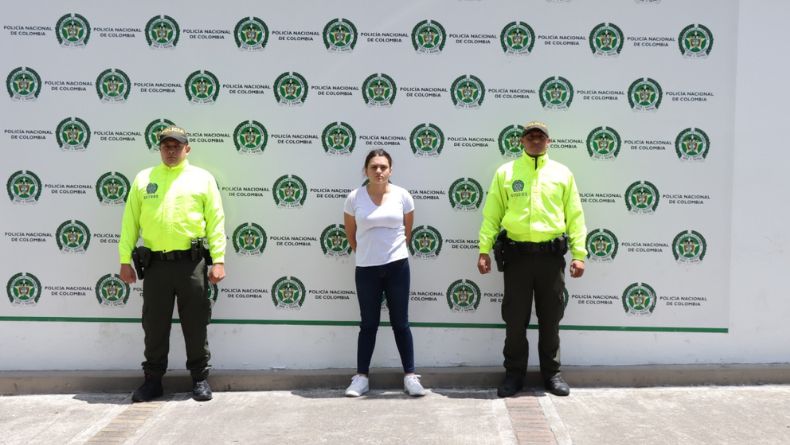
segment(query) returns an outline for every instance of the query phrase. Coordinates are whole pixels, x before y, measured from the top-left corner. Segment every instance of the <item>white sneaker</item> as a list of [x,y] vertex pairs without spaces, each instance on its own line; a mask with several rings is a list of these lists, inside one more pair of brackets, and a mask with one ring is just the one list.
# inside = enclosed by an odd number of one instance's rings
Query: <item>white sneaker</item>
[[426,394],[426,390],[424,388],[421,384],[419,378],[422,376],[414,374],[404,376],[404,392],[408,393],[411,396],[423,396]]
[[345,392],[345,396],[350,397],[358,397],[368,392],[369,390],[369,381],[368,377],[360,374],[357,374],[352,377],[352,382],[346,390]]

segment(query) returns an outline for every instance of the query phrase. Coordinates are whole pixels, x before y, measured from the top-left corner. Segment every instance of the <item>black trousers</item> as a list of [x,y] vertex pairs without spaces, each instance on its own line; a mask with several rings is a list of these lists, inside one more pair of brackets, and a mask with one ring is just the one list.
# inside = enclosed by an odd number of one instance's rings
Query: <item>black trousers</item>
[[559,323],[564,314],[563,301],[565,258],[557,253],[523,253],[508,251],[506,255],[507,263],[504,273],[504,296],[501,308],[502,317],[506,325],[506,335],[503,353],[506,372],[525,376],[528,361],[529,345],[526,335],[534,299],[539,328],[538,347],[541,374],[546,379],[560,371],[560,352]]
[[211,316],[211,306],[207,291],[208,287],[207,270],[204,260],[181,259],[174,261],[153,260],[145,272],[143,283],[143,304],[142,323],[145,335],[145,361],[141,364],[145,373],[155,376],[161,376],[165,374],[168,364],[169,342],[174,306],[177,302],[180,322],[185,341],[187,359],[186,366],[194,379],[204,379],[208,376],[210,355],[207,339],[207,329]]

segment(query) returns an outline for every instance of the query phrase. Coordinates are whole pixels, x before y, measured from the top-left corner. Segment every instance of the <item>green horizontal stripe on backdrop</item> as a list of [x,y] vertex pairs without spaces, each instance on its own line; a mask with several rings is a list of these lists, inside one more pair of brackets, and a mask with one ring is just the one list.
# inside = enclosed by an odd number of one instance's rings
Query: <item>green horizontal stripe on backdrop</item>
[[[560,330],[589,331],[657,332],[715,333],[728,333],[728,328],[663,327],[649,326],[599,326],[577,325],[560,325]],[[217,324],[282,325],[311,326],[358,326],[358,321],[308,320],[272,320],[250,319],[212,319],[210,323]],[[0,321],[15,322],[54,322],[97,323],[141,323],[141,318],[89,317],[45,317],[23,316],[0,316]],[[430,322],[410,322],[411,326],[417,328],[465,328],[488,329],[503,329],[505,325],[501,323],[452,323]],[[382,321],[381,326],[390,326],[389,322]],[[537,325],[531,324],[529,329],[537,329]],[[174,322],[179,323],[179,319],[173,319]]]

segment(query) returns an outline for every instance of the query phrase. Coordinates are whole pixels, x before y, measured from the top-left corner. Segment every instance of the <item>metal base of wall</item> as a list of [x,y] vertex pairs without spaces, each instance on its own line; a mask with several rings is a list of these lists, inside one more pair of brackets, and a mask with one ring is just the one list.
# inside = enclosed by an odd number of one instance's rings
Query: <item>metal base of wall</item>
[[[784,364],[679,365],[601,366],[563,366],[563,375],[572,387],[643,387],[668,386],[790,384],[790,363]],[[124,392],[134,390],[142,381],[142,371],[114,371],[0,371],[0,394],[7,395],[32,394],[62,394],[90,392]],[[326,369],[322,370],[213,370],[209,380],[215,391],[228,391],[301,390],[319,388],[346,388],[355,370],[351,369]],[[418,370],[426,387],[447,388],[495,388],[503,377],[503,369],[499,367],[449,367],[445,368],[424,368]],[[379,368],[370,372],[371,386],[378,388],[402,388],[402,372],[394,368]],[[172,371],[165,376],[164,383],[168,392],[184,392],[192,387],[187,371]],[[541,386],[539,372],[531,369],[526,378],[529,386]]]

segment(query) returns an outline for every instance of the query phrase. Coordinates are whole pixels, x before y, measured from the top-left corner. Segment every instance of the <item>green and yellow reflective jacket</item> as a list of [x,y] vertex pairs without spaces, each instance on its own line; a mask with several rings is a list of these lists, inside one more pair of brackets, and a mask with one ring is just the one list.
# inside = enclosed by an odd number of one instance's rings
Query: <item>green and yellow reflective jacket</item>
[[534,158],[525,154],[518,159],[505,164],[498,168],[491,183],[483,211],[483,220],[479,234],[479,253],[489,253],[500,230],[506,229],[508,237],[516,241],[537,242],[545,242],[567,233],[569,237],[569,247],[573,259],[584,261],[587,254],[585,247],[586,231],[584,216],[578,191],[572,172],[565,166],[549,159],[546,153]]
[[213,262],[224,263],[226,240],[224,224],[224,212],[217,184],[213,176],[205,170],[191,165],[186,160],[175,167],[170,167],[163,163],[157,166],[141,171],[134,180],[127,199],[123,216],[119,248],[120,264],[128,264],[131,260],[131,253],[141,235],[144,245],[154,251],[190,250],[192,239],[205,237],[208,241],[208,245]]

